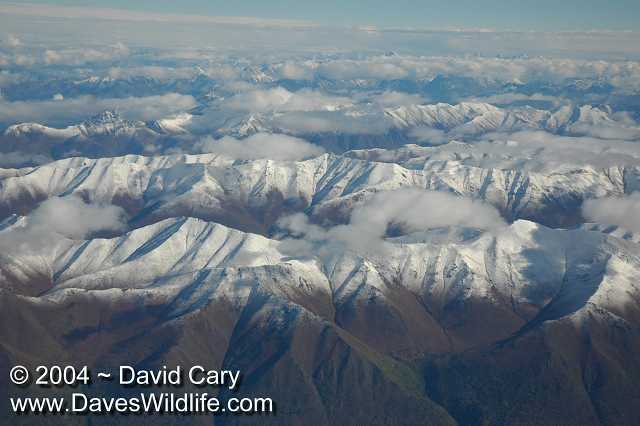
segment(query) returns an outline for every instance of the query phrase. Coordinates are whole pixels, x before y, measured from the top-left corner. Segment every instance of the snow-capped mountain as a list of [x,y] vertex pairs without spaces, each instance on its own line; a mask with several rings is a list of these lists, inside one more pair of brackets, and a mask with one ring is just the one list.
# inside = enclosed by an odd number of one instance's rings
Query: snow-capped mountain
[[484,200],[498,208],[509,221],[521,218],[533,219],[554,226],[580,222],[580,205],[584,199],[632,193],[640,190],[640,166],[578,167],[562,171],[530,172],[513,169],[486,168],[457,161],[425,160],[420,168],[408,169],[396,164],[361,160],[328,154],[302,162],[260,160],[239,162],[229,158],[211,154],[149,157],[133,156],[99,159],[77,158],[57,161],[37,168],[9,173],[0,180],[0,205],[5,215],[22,211],[49,197],[77,194],[96,202],[118,204],[128,210],[136,222],[148,223],[180,214],[215,220],[245,229],[264,233],[277,218],[288,211],[310,209],[318,218],[345,221],[351,209],[378,191],[402,188],[420,188],[447,192]]
[[6,129],[4,133],[5,137],[16,138],[31,138],[46,137],[55,140],[67,139],[79,135],[80,133],[78,126],[72,126],[62,129],[53,128],[34,123],[22,123],[20,124],[13,125]]
[[[313,30],[332,40],[343,35],[335,28],[296,25],[295,52],[267,49],[284,26],[257,23],[255,40],[246,34],[256,23],[208,27],[216,35],[235,27],[233,39],[247,40],[239,51],[189,25],[189,49],[177,40],[156,48],[133,44],[102,47],[92,36],[79,47],[32,45],[37,35],[0,41],[0,236],[0,376],[6,377],[13,366],[72,365],[115,374],[121,364],[151,370],[199,365],[242,372],[241,387],[232,393],[223,387],[122,388],[114,381],[94,381],[89,387],[15,387],[0,379],[0,424],[47,424],[54,416],[11,416],[7,403],[12,396],[67,397],[78,390],[99,397],[161,392],[205,392],[226,402],[230,397],[273,397],[277,408],[273,415],[159,416],[64,416],[68,423],[159,425],[424,425],[640,425],[640,221],[640,108],[638,104],[640,64],[629,60],[566,60],[522,55],[450,57],[410,56],[405,52],[423,45],[424,36],[436,48],[452,37],[474,45],[473,32],[447,33],[354,28],[343,34],[385,55],[332,48],[314,53]],[[610,34],[561,34],[563,50],[576,38],[601,46],[616,38]],[[482,33],[480,39],[500,37],[496,32]]]
[[[388,402],[404,397],[413,415],[429,415],[435,424],[453,424],[451,417],[435,401],[452,372],[439,366],[445,353],[453,363],[483,363],[484,347],[507,362],[511,378],[504,386],[530,381],[531,376],[517,369],[545,366],[547,375],[567,375],[574,364],[584,371],[598,365],[620,368],[610,357],[629,363],[633,353],[606,344],[607,355],[577,363],[549,364],[520,355],[532,350],[547,356],[569,356],[572,361],[597,348],[593,342],[567,353],[574,339],[597,339],[600,333],[613,329],[632,346],[639,313],[634,301],[640,291],[640,246],[599,232],[554,230],[522,220],[494,233],[462,228],[437,229],[389,239],[390,251],[380,257],[340,251],[322,259],[289,253],[284,243],[195,219],[175,218],[144,227],[117,238],[82,241],[60,239],[42,252],[3,253],[1,262],[2,314],[24,322],[19,336],[5,332],[4,346],[20,353],[33,338],[45,338],[31,314],[66,333],[49,335],[48,351],[35,356],[36,362],[71,354],[79,361],[97,363],[104,369],[117,364],[126,350],[128,359],[139,363],[151,356],[163,364],[190,364],[203,357],[215,366],[242,367],[253,379],[241,392],[253,393],[272,381],[293,376],[294,389],[283,387],[274,395],[306,404],[322,420],[331,414],[314,396],[315,388],[336,392],[344,383],[366,382]],[[594,402],[571,399],[583,410],[582,419],[601,404],[613,400],[613,396]],[[360,392],[340,392],[341,400],[361,401]],[[430,364],[422,380],[419,367],[411,362],[426,358]],[[616,385],[629,386],[636,377],[621,374]],[[203,344],[193,332],[208,329],[209,343]],[[267,370],[259,374],[250,368],[257,361]],[[331,379],[336,368],[341,370],[339,382]],[[482,375],[485,370],[476,368],[467,374]],[[570,383],[568,393],[584,385]],[[500,383],[507,379],[497,373],[493,378]],[[86,315],[87,303],[94,314]],[[504,395],[518,405],[519,399]],[[0,232],[12,232],[13,225]]]
[[138,129],[147,127],[141,122],[133,122],[123,119],[117,112],[111,111],[106,111],[84,122],[78,126],[81,135],[86,138],[107,136],[118,137],[130,137],[134,135]]
[[588,105],[578,106],[565,105],[554,111],[541,110],[529,107],[520,107],[508,109],[499,108],[485,103],[461,103],[456,105],[443,104],[425,105],[416,105],[385,110],[385,114],[392,120],[394,126],[398,128],[407,128],[423,126],[445,130],[459,136],[478,135],[497,131],[540,130],[563,134],[570,134],[579,132],[581,127],[586,126],[624,126],[612,119],[610,108],[605,110]]
[[[59,129],[32,123],[15,124],[9,127],[0,140],[0,149],[6,151],[47,152],[53,159],[81,155],[92,157],[150,153],[180,150],[192,152],[195,139],[209,135],[244,138],[259,133],[282,133],[303,137],[330,151],[340,153],[354,149],[373,148],[397,148],[409,143],[429,144],[433,142],[431,137],[420,136],[423,129],[434,129],[441,133],[437,143],[457,139],[471,141],[490,137],[497,132],[542,131],[562,135],[595,136],[601,138],[635,140],[640,138],[640,126],[634,123],[615,120],[611,111],[586,105],[578,107],[564,106],[554,111],[540,110],[529,107],[502,109],[489,104],[468,102],[455,105],[444,104],[414,105],[376,110],[368,106],[352,106],[331,112],[331,116],[311,117],[312,127],[319,126],[316,130],[303,130],[296,123],[304,117],[291,120],[287,112],[250,113],[225,109],[218,105],[211,107],[204,106],[198,111],[187,112],[148,122],[128,121],[114,111],[107,111],[80,124]],[[325,127],[332,119],[344,123],[337,127]]]
[[0,150],[7,152],[18,152],[26,154],[39,153],[55,158],[65,158],[80,155],[95,157],[120,155],[130,153],[153,153],[173,145],[173,139],[189,133],[186,127],[191,121],[192,117],[189,113],[180,114],[149,122],[127,120],[115,111],[106,111],[78,124],[59,129],[45,126],[35,123],[26,123],[9,126],[0,138]]
[[75,137],[79,137],[88,139],[96,137],[133,137],[139,132],[177,133],[182,133],[186,131],[181,127],[188,123],[191,117],[189,114],[181,114],[175,117],[169,117],[148,123],[140,121],[130,121],[123,118],[118,112],[108,110],[79,124],[62,129],[53,128],[34,123],[24,123],[10,126],[5,132],[5,137],[17,138],[40,137],[47,137],[55,139],[67,139]]
[[494,130],[503,122],[505,113],[499,108],[486,103],[463,103],[456,105],[452,105],[442,103],[431,105],[419,105],[405,106],[386,110],[385,113],[392,121],[395,126],[400,128],[415,127],[423,126],[450,130],[471,122],[475,124],[481,128]]
[[[622,122],[613,118],[614,114],[608,107],[580,106],[565,105],[555,109],[545,110],[528,107],[501,108],[487,103],[473,102],[464,102],[454,105],[443,103],[419,105],[407,105],[379,110],[371,109],[370,105],[358,105],[338,109],[335,116],[326,118],[351,123],[342,130],[329,127],[325,130],[305,130],[292,125],[286,112],[253,113],[249,115],[227,113],[226,120],[215,125],[215,132],[242,137],[261,132],[297,134],[336,152],[361,148],[395,148],[407,143],[420,141],[414,134],[414,130],[423,128],[440,130],[450,139],[463,139],[468,140],[481,139],[496,132],[543,131],[560,135],[589,135],[596,129],[611,130],[608,134],[602,132],[596,136],[608,139],[627,139],[636,140],[640,138],[640,126],[636,123]],[[205,118],[212,115],[204,109]],[[310,120],[323,120],[312,115]],[[360,129],[370,128],[376,131],[365,131]]]
[[188,126],[194,117],[188,113],[183,113],[172,117],[169,117],[153,121],[146,124],[149,128],[161,134],[178,135],[188,133]]
[[[252,270],[261,275],[260,283],[277,282],[272,275],[291,274],[280,286],[266,289],[303,306],[319,297],[332,306],[309,308],[317,315],[334,310],[355,310],[357,315],[361,304],[371,300],[405,325],[405,331],[415,326],[396,303],[402,291],[407,291],[424,302],[428,313],[441,323],[451,323],[450,329],[437,331],[438,339],[412,339],[407,335],[394,336],[389,329],[387,339],[399,339],[400,346],[378,336],[358,335],[373,346],[380,344],[401,352],[410,348],[414,351],[457,350],[509,337],[531,321],[551,321],[596,307],[625,315],[621,310],[640,290],[633,277],[640,277],[640,246],[597,231],[577,230],[572,231],[554,230],[526,221],[519,221],[497,232],[480,232],[462,228],[437,229],[389,239],[390,251],[379,257],[369,253],[366,258],[352,252],[335,253],[327,258],[296,257],[288,252],[283,242],[245,233],[217,224],[196,219],[174,218],[141,228],[117,238],[76,241],[61,238],[43,253],[18,252],[3,256],[2,271],[4,289],[10,283],[17,294],[35,294],[29,286],[35,276],[48,277],[50,289],[37,291],[41,298],[59,303],[79,290],[94,291],[128,289],[152,300],[173,300],[169,316],[184,315],[202,308],[216,298],[226,297],[230,300],[242,295],[241,287],[218,288],[222,294],[211,293],[221,284],[214,282],[225,278],[225,272]],[[470,316],[461,323],[448,321],[445,316],[457,314],[452,306],[481,301],[501,311],[504,317],[499,329],[475,333],[485,326]],[[609,278],[621,273],[628,278],[616,285]],[[206,275],[191,283],[194,274]],[[7,234],[18,224],[1,230]],[[297,280],[302,280],[305,286],[297,288]],[[348,319],[357,328],[359,320]],[[581,276],[576,280],[568,280],[571,275]],[[383,353],[389,349],[377,346]],[[389,285],[395,281],[400,288]]]

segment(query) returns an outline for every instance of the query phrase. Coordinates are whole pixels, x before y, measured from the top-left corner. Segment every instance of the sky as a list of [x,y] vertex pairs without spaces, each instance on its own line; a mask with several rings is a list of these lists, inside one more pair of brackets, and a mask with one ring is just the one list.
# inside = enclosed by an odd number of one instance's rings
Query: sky
[[[242,16],[275,19],[285,19],[309,21],[317,24],[346,26],[371,25],[382,27],[406,27],[424,29],[449,29],[453,28],[538,31],[640,30],[640,1],[636,0],[432,0],[313,0],[281,0],[275,1],[253,0],[141,0],[31,0],[27,3],[54,5],[126,9],[146,12],[222,16]],[[13,3],[0,0],[0,4]],[[28,2],[12,2],[23,5]]]

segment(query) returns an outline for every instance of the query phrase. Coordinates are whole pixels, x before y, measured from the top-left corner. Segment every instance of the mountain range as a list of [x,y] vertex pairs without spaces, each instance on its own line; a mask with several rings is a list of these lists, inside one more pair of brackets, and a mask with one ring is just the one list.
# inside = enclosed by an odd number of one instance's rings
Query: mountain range
[[[313,415],[315,424],[330,424],[338,416],[343,424],[468,424],[499,423],[628,424],[638,419],[630,408],[636,398],[638,336],[640,252],[637,244],[593,230],[554,230],[522,219],[493,232],[467,228],[443,228],[387,239],[388,251],[380,255],[338,251],[319,257],[292,253],[283,242],[193,218],[172,218],[111,238],[83,240],[55,239],[45,249],[2,254],[1,285],[3,360],[16,357],[33,365],[63,360],[109,370],[124,362],[147,367],[204,363],[214,368],[240,369],[246,375],[240,395],[268,394],[283,406],[276,423],[298,424]],[[26,225],[20,219],[2,230],[3,234]],[[220,424],[234,424],[239,419],[222,417]],[[242,420],[264,424],[265,417]],[[387,410],[405,409],[401,417]],[[34,344],[47,351],[31,351]],[[11,324],[21,323],[19,334]],[[161,425],[176,419],[163,418]]]
[[397,149],[408,143],[417,143],[423,145],[437,145],[453,140],[469,141],[486,138],[500,132],[539,131],[568,136],[603,136],[608,139],[635,139],[640,137],[640,127],[637,123],[617,120],[610,108],[585,105],[579,107],[563,106],[555,110],[540,110],[529,107],[500,108],[484,103],[462,103],[457,105],[439,104],[404,106],[379,110],[355,106],[310,119],[328,123],[332,120],[344,121],[343,126],[353,126],[352,130],[324,127],[312,130],[297,128],[299,122],[308,118],[285,112],[251,113],[230,110],[221,111],[216,107],[201,109],[147,122],[127,120],[115,111],[107,111],[81,123],[63,128],[54,128],[36,123],[22,123],[9,126],[0,137],[0,150],[4,152],[17,152],[25,154],[24,161],[11,165],[32,165],[29,154],[46,155],[54,159],[76,156],[102,157],[129,154],[154,154],[180,151],[198,154],[196,142],[204,130],[218,137],[229,136],[243,138],[259,133],[273,133],[300,136],[329,151],[339,153],[356,149],[387,148]]
[[[0,377],[8,378],[12,366],[68,365],[117,374],[121,364],[149,370],[199,365],[212,370],[241,371],[239,389],[205,388],[225,401],[232,397],[272,397],[276,413],[235,416],[109,415],[82,416],[12,415],[8,403],[11,396],[68,397],[77,389],[91,397],[129,396],[142,392],[203,392],[203,388],[125,388],[101,379],[80,387],[15,387],[0,379],[0,424],[23,425],[334,425],[358,426],[469,425],[640,425],[640,91],[640,64],[622,59],[604,61],[534,57],[432,57],[333,49],[309,53],[307,36],[317,28],[297,28],[295,52],[170,47],[155,49],[132,46],[36,47],[31,51],[32,36],[0,42]],[[436,33],[368,28],[354,31],[364,44],[390,34],[412,43]],[[607,32],[553,35],[559,39],[608,37]],[[276,30],[266,25],[254,31],[268,41]],[[470,37],[470,33],[453,31],[437,37]],[[508,37],[511,33],[482,32],[482,37]]]

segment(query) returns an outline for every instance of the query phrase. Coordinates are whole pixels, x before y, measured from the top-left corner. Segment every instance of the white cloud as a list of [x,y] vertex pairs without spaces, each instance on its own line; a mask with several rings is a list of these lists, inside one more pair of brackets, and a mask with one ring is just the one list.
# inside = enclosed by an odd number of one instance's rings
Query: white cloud
[[253,90],[237,94],[233,96],[225,102],[225,105],[230,108],[237,110],[250,111],[267,111],[284,105],[289,101],[293,94],[284,88],[278,87],[273,89],[261,90]]
[[0,249],[4,250],[37,252],[41,249],[50,249],[47,245],[52,243],[61,237],[76,239],[83,239],[99,231],[119,232],[126,229],[125,216],[124,212],[120,207],[98,204],[88,204],[78,197],[70,196],[62,198],[54,197],[45,201],[29,214],[20,226],[15,226],[0,232]]
[[113,67],[108,70],[107,74],[110,78],[117,79],[125,79],[135,77],[145,77],[163,81],[175,79],[185,79],[193,77],[195,74],[194,68],[184,67],[179,68],[156,66],[140,66],[138,67]]
[[336,60],[320,64],[317,69],[318,75],[328,78],[343,80],[365,79],[382,80],[391,80],[404,78],[410,75],[409,70],[401,65],[389,60],[385,61],[381,60],[362,61],[348,60]]
[[[522,84],[540,81],[558,84],[568,79],[580,80],[584,79],[602,82],[607,82],[616,88],[624,90],[640,90],[640,62],[634,61],[608,60],[610,61],[569,58],[562,59],[543,57],[518,58],[477,57],[467,58],[456,56],[396,56],[372,56],[359,60],[329,59],[302,62],[290,67],[293,73],[310,80],[311,76],[339,80],[391,80],[398,79],[421,80],[431,80],[438,76],[454,76],[471,78],[477,81]],[[516,101],[536,100],[556,102],[563,101],[552,96],[540,94],[504,94],[490,98],[496,103],[512,103]],[[285,66],[280,64],[280,70]]]
[[281,78],[293,80],[312,80],[314,77],[313,69],[312,71],[309,67],[302,66],[291,62],[286,62],[279,67],[278,70],[279,75]]
[[309,112],[295,112],[287,113],[277,116],[274,120],[274,124],[279,128],[289,133],[299,134],[318,133],[329,133],[333,132],[337,133],[371,135],[382,134],[386,132],[390,127],[390,123],[380,114],[357,114],[340,111],[311,111]]
[[640,232],[640,193],[637,192],[630,195],[622,197],[612,197],[586,200],[583,204],[582,209],[583,216],[589,221],[604,224],[618,225],[627,230],[634,232]]
[[600,123],[596,124],[584,123],[579,123],[571,126],[570,132],[573,134],[578,135],[590,136],[594,138],[616,140],[627,140],[631,141],[640,140],[640,127],[630,127],[626,126],[622,123],[610,122],[612,123]]
[[79,65],[87,63],[112,61],[124,58],[130,55],[130,51],[122,42],[117,44],[98,49],[86,47],[76,47],[56,50],[50,49],[45,50],[42,57],[42,61],[47,65]]
[[389,107],[394,107],[410,105],[425,104],[426,99],[420,95],[394,91],[386,91],[382,93],[373,97],[373,102],[380,106],[384,108]]
[[135,120],[151,120],[186,111],[196,106],[195,98],[189,96],[172,93],[164,95],[144,97],[114,98],[101,99],[90,96],[41,101],[16,101],[12,102],[0,99],[0,122],[7,125],[24,122],[36,122],[52,124],[65,124],[74,123],[98,114],[106,110],[117,110],[127,118]]
[[279,226],[296,239],[285,239],[283,248],[297,255],[320,255],[331,254],[338,250],[351,250],[361,254],[374,254],[382,252],[388,247],[385,238],[389,229],[393,227],[401,229],[406,234],[442,227],[461,226],[495,231],[506,224],[496,209],[482,202],[446,193],[413,189],[399,189],[375,194],[371,199],[353,209],[350,218],[349,224],[336,226],[328,229],[310,223],[307,217],[301,213],[284,218],[279,221]]
[[[561,170],[569,170],[584,167],[588,165],[597,168],[606,168],[615,166],[636,165],[640,160],[640,152],[638,143],[622,140],[605,140],[592,137],[562,136],[540,131],[521,131],[510,133],[495,133],[483,135],[483,141],[473,143],[474,155],[470,161],[475,165],[487,168],[493,167],[502,168],[520,169],[546,173]],[[444,145],[442,149],[447,149],[448,145]]]
[[94,63],[112,62],[122,60],[128,57],[131,53],[127,46],[120,43],[97,47],[90,47],[76,46],[55,48],[51,47],[44,48],[17,49],[21,44],[15,47],[11,47],[11,51],[4,54],[0,53],[0,64],[7,65],[17,65],[23,67],[29,67],[47,65],[77,66]]
[[409,132],[409,136],[415,139],[421,143],[435,146],[447,143],[450,140],[447,136],[446,132],[441,130],[428,127],[414,127]]
[[[486,31],[481,29],[467,29],[452,31],[423,31],[407,29],[390,29],[366,27],[344,28],[337,26],[319,26],[306,22],[248,17],[220,17],[166,14],[90,7],[68,7],[40,4],[0,4],[0,14],[7,16],[4,31],[29,34],[29,41],[36,35],[53,38],[60,42],[68,41],[70,31],[75,30],[79,40],[108,40],[114,38],[113,21],[117,21],[117,36],[137,46],[172,48],[186,47],[191,50],[209,47],[228,49],[254,49],[275,54],[287,50],[299,52],[327,52],[338,53],[394,50],[424,56],[429,55],[510,56],[527,55],[531,57],[588,57],[637,58],[640,54],[636,32],[595,32],[591,31],[567,33],[549,32]],[[358,78],[371,78],[366,75],[385,75],[384,79],[393,79],[403,75],[406,70],[383,70],[395,66],[373,65],[372,69],[357,73]],[[57,19],[38,19],[41,15]],[[243,25],[253,26],[249,32]],[[59,31],[62,25],[66,31]]]
[[12,34],[8,34],[6,37],[6,40],[3,40],[3,44],[9,48],[14,49],[19,47],[22,46],[22,42],[16,35]]
[[213,79],[221,80],[226,81],[232,80],[238,78],[239,74],[238,70],[232,66],[227,64],[221,63],[223,64],[211,64],[205,68],[200,68],[200,71],[205,73],[209,77]]
[[217,140],[210,137],[205,138],[197,143],[196,147],[200,152],[209,153],[215,153],[237,159],[246,160],[261,159],[266,158],[266,159],[290,161],[303,159],[317,156],[322,154],[325,150],[302,139],[280,134],[259,133],[242,140],[227,136]]
[[124,211],[119,207],[110,205],[88,204],[78,197],[71,196],[61,198],[57,197],[48,199],[39,205],[29,216],[29,226],[35,229],[42,228],[59,234],[69,238],[78,239],[84,238],[92,233],[99,231],[118,231],[125,228],[124,217]]
[[363,205],[355,208],[351,215],[350,225],[360,229],[369,228],[379,235],[384,235],[387,226],[394,223],[401,225],[408,232],[414,232],[438,227],[457,226],[463,226],[484,229],[491,229],[502,226],[504,222],[497,211],[492,207],[482,202],[454,195],[449,193],[411,189],[400,189],[400,190],[380,192]]
[[234,95],[224,103],[224,106],[237,110],[256,112],[271,111],[304,111],[333,110],[351,103],[350,99],[341,97],[336,97],[324,94],[320,92],[306,89],[295,92],[291,92],[281,87],[277,87],[272,89],[260,90],[252,90]]

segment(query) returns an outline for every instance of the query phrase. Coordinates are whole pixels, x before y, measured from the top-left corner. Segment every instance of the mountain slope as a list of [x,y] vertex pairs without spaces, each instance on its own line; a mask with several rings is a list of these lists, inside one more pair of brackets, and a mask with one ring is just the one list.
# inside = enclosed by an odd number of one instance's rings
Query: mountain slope
[[[599,337],[608,345],[621,338],[629,349],[640,346],[637,328],[640,315],[636,302],[640,291],[640,246],[598,232],[552,230],[523,220],[493,233],[460,228],[436,229],[387,240],[390,251],[380,255],[343,252],[320,258],[291,255],[284,243],[194,219],[175,218],[144,227],[117,238],[80,241],[62,239],[41,252],[3,253],[0,298],[5,327],[1,327],[3,356],[13,363],[37,364],[54,359],[108,368],[122,361],[148,366],[202,363],[243,370],[245,375],[242,391],[249,395],[272,393],[286,415],[276,421],[294,425],[311,411],[323,425],[355,405],[368,408],[355,414],[347,424],[413,424],[429,418],[430,424],[452,424],[452,420],[434,400],[463,424],[470,414],[461,404],[475,401],[458,397],[458,391],[484,402],[493,386],[469,387],[493,370],[497,381],[512,373],[509,384],[527,383],[528,373],[545,354],[556,357],[571,353],[574,343],[557,338],[555,333],[587,333],[593,340],[583,341],[581,350],[608,350],[608,381],[631,391],[634,377],[623,374],[634,352],[596,345],[595,336],[613,329],[618,337]],[[564,387],[562,403],[583,414],[571,419],[572,410],[538,412],[538,421],[596,425],[598,417],[588,416],[620,392],[602,395],[597,401],[582,398],[573,386],[581,385],[571,379]],[[516,424],[529,424],[493,402],[473,413],[474,419]],[[553,363],[547,377],[555,378],[599,368],[597,358],[587,358],[577,364]],[[501,391],[501,400],[521,404],[522,392],[507,393]],[[386,405],[406,408],[404,415],[385,416]],[[32,276],[49,277],[48,290],[34,285]],[[27,348],[37,339],[48,348],[34,353]],[[624,404],[619,412],[599,416],[634,416]],[[502,361],[499,371],[477,365]],[[527,352],[529,346],[543,345],[547,350]],[[499,351],[488,360],[477,354]],[[17,321],[23,325],[18,335],[12,326]],[[532,366],[521,371],[515,367],[525,362]],[[473,377],[460,383],[455,374]],[[428,362],[422,378],[421,360]],[[534,405],[546,400],[535,395]]]
[[378,191],[409,187],[437,190],[482,199],[497,207],[508,220],[531,219],[553,226],[580,222],[580,207],[583,199],[635,192],[640,189],[640,168],[633,166],[598,168],[586,166],[564,170],[540,172],[480,167],[462,162],[428,158],[408,169],[396,164],[360,160],[341,156],[327,155],[299,162],[265,160],[239,161],[213,154],[147,157],[133,156],[98,159],[77,158],[57,161],[39,167],[5,172],[0,180],[0,211],[3,217],[16,213],[25,214],[39,202],[50,197],[75,194],[92,201],[120,205],[128,211],[134,225],[145,224],[171,217],[183,215],[218,221],[245,230],[264,233],[284,213],[309,209],[320,221],[341,222],[346,220],[351,209]]

